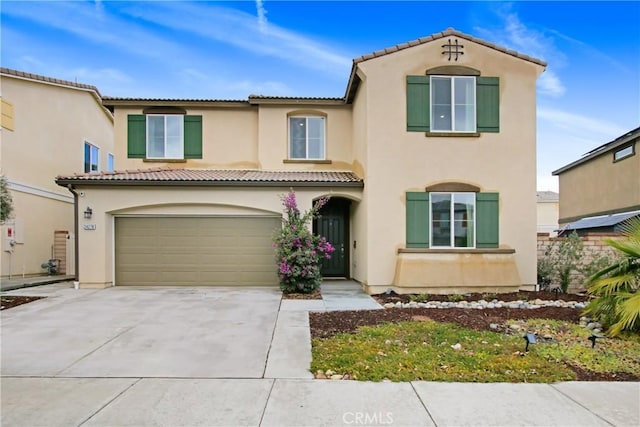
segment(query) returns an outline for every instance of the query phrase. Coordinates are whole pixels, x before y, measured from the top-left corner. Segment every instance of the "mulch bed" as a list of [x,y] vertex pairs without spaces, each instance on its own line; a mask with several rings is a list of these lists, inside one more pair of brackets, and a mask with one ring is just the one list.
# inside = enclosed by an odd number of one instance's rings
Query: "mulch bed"
[[314,292],[310,293],[284,293],[283,291],[282,298],[285,299],[294,299],[301,300],[299,299],[310,300],[321,300],[322,298],[321,292],[320,289],[316,289]]
[[29,296],[15,296],[12,295],[8,296],[0,296],[1,301],[1,305],[0,310],[3,310],[7,309],[24,304],[40,299],[45,297]]

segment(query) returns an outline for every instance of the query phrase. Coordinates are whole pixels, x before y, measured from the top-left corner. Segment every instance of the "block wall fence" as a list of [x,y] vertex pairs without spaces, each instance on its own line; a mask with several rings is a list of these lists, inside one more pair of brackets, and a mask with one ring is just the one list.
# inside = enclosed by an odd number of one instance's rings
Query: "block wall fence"
[[[618,256],[617,251],[606,243],[606,239],[617,240],[621,240],[625,237],[621,233],[607,232],[590,232],[581,237],[583,245],[583,256],[580,263],[584,266],[588,266],[607,256],[611,260]],[[564,239],[566,237],[550,237],[549,233],[537,233],[537,256],[538,260],[543,258],[546,250],[553,242]],[[578,272],[572,273],[572,281],[568,291],[571,293],[581,292],[585,291],[585,283],[586,277],[584,273]]]

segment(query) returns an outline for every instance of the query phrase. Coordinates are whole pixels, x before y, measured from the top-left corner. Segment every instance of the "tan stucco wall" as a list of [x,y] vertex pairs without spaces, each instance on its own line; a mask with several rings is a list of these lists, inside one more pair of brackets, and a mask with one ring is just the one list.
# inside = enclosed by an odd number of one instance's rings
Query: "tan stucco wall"
[[[214,168],[280,170],[353,170],[353,157],[351,139],[351,106],[294,105],[266,105],[233,108],[227,107],[191,107],[186,105],[187,115],[203,115],[203,159],[189,159],[183,162],[166,162],[127,158],[127,115],[132,114],[142,114],[143,108],[116,107],[115,112],[115,132],[118,161],[117,170],[165,167],[186,168]],[[288,158],[288,118],[289,114],[318,114],[326,117],[326,159],[332,162],[328,164],[319,164],[299,162],[291,163],[283,161]]]
[[[15,204],[14,218],[23,222],[26,238],[24,245],[17,247],[12,260],[12,271],[19,265],[21,274],[40,274],[44,272],[40,265],[49,258],[55,229],[73,231],[73,199],[70,192],[54,183],[55,177],[60,174],[68,174],[83,171],[84,157],[84,142],[87,141],[100,148],[99,159],[101,171],[107,168],[107,153],[114,153],[112,118],[90,91],[10,77],[2,75],[1,80],[3,98],[10,100],[14,108],[14,131],[3,129],[1,133],[1,171],[7,178]],[[9,275],[7,254],[2,253],[2,276]]]
[[537,202],[536,209],[537,207],[537,232],[546,233],[553,233],[559,228],[559,202]]
[[[310,105],[284,106],[270,105],[260,105],[259,114],[259,130],[257,144],[259,148],[259,157],[261,168],[269,170],[353,170],[352,135],[352,120],[351,107],[347,105],[337,106]],[[325,158],[332,162],[328,164],[320,164],[300,162],[290,163],[283,162],[289,157],[289,142],[288,118],[291,115],[325,116]]]
[[559,174],[560,202],[559,214],[561,225],[579,218],[628,208],[637,209],[640,204],[640,156],[637,151],[640,147],[636,141],[636,154],[614,163],[613,158],[613,152],[606,153],[591,160]]
[[6,252],[6,242],[2,241],[2,251],[1,256],[3,276],[20,277],[24,274],[29,275],[46,273],[46,270],[41,268],[41,264],[50,259],[52,255],[52,246],[54,242],[54,230],[64,230],[74,234],[73,203],[65,202],[21,192],[12,192],[16,220],[22,223],[18,226],[23,232],[23,243],[16,244],[12,253]]
[[[352,277],[364,285],[368,282],[368,238],[370,231],[368,219],[369,215],[368,205],[369,189],[365,179],[365,186],[362,192],[362,201],[356,205],[352,205],[352,224],[351,229],[353,234],[357,236],[355,249],[352,246],[352,255],[351,259],[352,269]],[[367,126],[368,122],[366,112],[367,104],[366,100],[367,94],[367,90],[360,90],[356,96],[355,101],[352,105],[353,111],[353,144],[354,172],[362,177],[366,177],[367,165],[367,134],[368,130]],[[366,81],[362,81],[361,86],[366,86]]]
[[211,108],[195,107],[187,109],[187,115],[202,115],[203,153],[203,159],[189,159],[183,162],[171,163],[159,161],[146,161],[142,159],[127,158],[127,115],[132,114],[143,114],[143,108],[133,108],[117,107],[114,112],[115,120],[114,130],[116,145],[117,161],[116,170],[145,169],[162,167],[181,168],[225,169],[223,168],[240,169],[244,168],[253,169],[259,168],[257,141],[257,109],[252,107],[238,108],[223,107],[217,108]]
[[533,284],[536,279],[536,78],[542,70],[539,66],[487,48],[465,41],[465,54],[454,65],[465,65],[481,70],[483,76],[500,76],[500,133],[483,133],[478,137],[425,137],[424,132],[406,132],[406,75],[424,75],[426,70],[437,66],[452,65],[441,53],[441,40],[376,58],[359,64],[359,68],[366,77],[367,84],[359,90],[366,90],[367,144],[365,183],[368,217],[368,261],[367,284],[371,286],[386,286],[392,283],[396,268],[397,250],[405,246],[405,192],[410,191],[423,191],[427,185],[448,181],[465,182],[479,186],[482,191],[495,191],[500,193],[500,247],[516,249],[515,258],[522,284]]
[[[222,188],[190,187],[172,188],[156,186],[157,187],[115,187],[105,188],[79,187],[77,191],[82,191],[84,196],[80,198],[79,208],[82,213],[89,205],[95,214],[90,220],[81,218],[79,238],[81,267],[79,272],[80,286],[85,288],[96,287],[104,287],[113,285],[114,269],[113,255],[114,233],[114,217],[120,215],[126,216],[169,215],[181,216],[198,215],[212,216],[221,215],[275,215],[279,217],[282,213],[281,196],[287,193],[290,188]],[[347,197],[357,202],[361,197],[361,191],[352,189],[334,190],[318,188],[310,189],[295,189],[299,208],[304,211],[311,207],[314,200],[322,196]],[[84,225],[95,225],[95,230],[84,230]]]
[[[512,253],[474,253],[458,251],[451,251],[447,253],[400,253],[397,258],[395,273],[392,289],[399,293],[412,293],[445,294],[475,292],[508,292],[517,291],[522,284]],[[369,285],[366,290],[371,293],[379,293],[386,291],[386,286]]]

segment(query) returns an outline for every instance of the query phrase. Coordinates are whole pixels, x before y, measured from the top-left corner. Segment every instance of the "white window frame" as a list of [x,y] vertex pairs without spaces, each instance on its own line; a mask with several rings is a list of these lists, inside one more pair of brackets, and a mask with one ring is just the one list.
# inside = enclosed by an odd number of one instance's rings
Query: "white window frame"
[[111,153],[107,153],[107,171],[111,172],[114,171],[115,167],[115,156]]
[[629,145],[629,146],[624,147],[614,152],[614,162],[616,162],[622,160],[635,154],[634,146],[633,145]]
[[[98,173],[100,170],[100,148],[96,145],[84,139],[83,150],[83,169],[84,173]],[[89,171],[85,171],[86,150],[89,146]],[[94,151],[91,148],[95,149],[96,158],[94,160],[93,155]],[[91,170],[94,163],[96,167],[96,170]]]
[[[431,75],[429,84],[430,90],[430,97],[429,101],[430,113],[431,132],[468,133],[473,133],[477,132],[477,79],[473,76],[462,76],[440,75]],[[473,84],[473,125],[471,130],[459,130],[455,129],[456,118],[455,113],[455,84],[456,80],[472,80]],[[445,79],[449,79],[451,82],[451,130],[445,129],[435,129],[433,92],[435,87],[434,82],[434,78]]]
[[[288,117],[288,128],[287,130],[289,135],[288,142],[288,158],[291,160],[326,160],[326,151],[327,147],[326,142],[326,117],[322,116],[306,115],[293,115]],[[291,123],[291,119],[305,119],[306,128],[305,143],[305,147],[306,157],[292,157],[292,142]],[[317,119],[322,120],[323,125],[322,156],[318,158],[309,157],[309,130],[309,119]]]
[[[147,158],[152,159],[167,159],[171,160],[178,159],[184,159],[184,115],[180,114],[147,114],[145,117],[146,122],[145,139]],[[163,117],[164,121],[164,151],[165,155],[160,157],[156,156],[148,156],[151,151],[149,145],[149,121],[150,117]],[[181,119],[180,123],[181,129],[181,137],[180,146],[181,154],[180,156],[172,157],[166,155],[167,151],[167,117],[180,117]]]
[[[476,229],[477,221],[477,200],[476,193],[468,192],[429,192],[429,247],[436,249],[452,249],[456,250],[475,249],[476,247],[477,227]],[[472,224],[473,228],[472,245],[463,247],[455,247],[455,195],[468,195],[473,194],[473,219]],[[449,236],[450,244],[447,246],[438,246],[434,244],[433,231],[433,221],[434,219],[432,209],[432,195],[451,195],[450,212],[449,216],[450,220],[450,229]]]

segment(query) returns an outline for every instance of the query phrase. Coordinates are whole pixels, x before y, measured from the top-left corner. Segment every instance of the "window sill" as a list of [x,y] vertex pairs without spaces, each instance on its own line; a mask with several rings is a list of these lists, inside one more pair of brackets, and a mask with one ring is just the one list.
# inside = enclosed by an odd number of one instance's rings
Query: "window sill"
[[155,159],[145,158],[144,157],[143,162],[148,163],[187,163],[187,159]]
[[398,253],[444,254],[514,254],[516,249],[498,248],[462,248],[458,249],[450,248],[435,249],[429,248],[399,248]]
[[427,137],[479,137],[481,133],[475,132],[426,132],[425,135]]
[[327,160],[303,159],[284,159],[283,162],[285,164],[331,164],[332,162],[331,160]]

